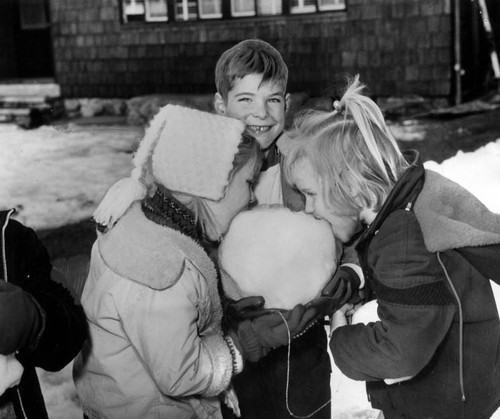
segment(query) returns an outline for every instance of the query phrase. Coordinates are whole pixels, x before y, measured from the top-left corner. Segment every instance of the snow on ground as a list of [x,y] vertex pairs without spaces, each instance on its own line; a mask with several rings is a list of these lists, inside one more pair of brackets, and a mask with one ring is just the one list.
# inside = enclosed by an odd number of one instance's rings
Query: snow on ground
[[125,127],[94,127],[83,130],[71,125],[59,129],[49,126],[27,131],[12,125],[0,125],[0,208],[15,207],[19,210],[16,218],[36,229],[55,227],[89,218],[108,187],[117,179],[128,174],[131,167],[131,152],[136,145],[141,132],[137,128]]
[[[108,187],[118,178],[128,175],[131,168],[131,153],[142,133],[140,129],[134,127],[108,126],[79,127],[74,125],[62,126],[57,128],[45,126],[34,130],[25,131],[14,126],[0,124],[0,208],[15,207],[19,210],[17,219],[37,229],[55,227],[89,218]],[[493,211],[500,214],[500,139],[470,153],[461,152],[441,164],[427,161],[426,166],[447,176],[469,189]],[[364,383],[347,379],[333,364],[332,382],[332,419],[375,419],[378,413],[369,406],[364,389]],[[81,412],[71,378],[71,365],[56,374],[38,370],[51,419],[81,419]],[[500,410],[493,417],[500,419]],[[500,287],[495,288],[500,299]]]

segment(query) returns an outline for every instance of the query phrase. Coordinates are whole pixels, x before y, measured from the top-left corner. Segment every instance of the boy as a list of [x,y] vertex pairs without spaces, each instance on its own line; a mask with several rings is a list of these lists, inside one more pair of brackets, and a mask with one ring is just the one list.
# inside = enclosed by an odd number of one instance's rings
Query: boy
[[265,157],[264,163],[255,190],[257,200],[259,204],[282,203],[295,210],[303,209],[303,199],[301,195],[287,184],[281,181],[280,170],[280,164],[281,147],[286,147],[287,138],[283,133],[285,121],[285,114],[290,102],[290,94],[286,93],[288,77],[288,69],[279,52],[269,44],[260,40],[250,39],[241,42],[223,53],[217,63],[215,73],[217,93],[215,95],[215,107],[217,113],[222,114],[239,119],[246,123],[248,132],[258,140]]
[[[294,210],[301,210],[304,206],[303,197],[282,179],[280,174],[281,152],[286,150],[287,138],[283,133],[286,109],[289,105],[290,96],[286,91],[289,71],[279,52],[269,44],[261,40],[248,39],[223,52],[217,63],[215,73],[217,91],[214,103],[217,113],[239,119],[246,123],[248,132],[258,140],[265,158],[255,191],[258,203],[281,203]],[[291,418],[295,415],[308,415],[323,406],[312,418],[330,419],[330,405],[325,405],[330,399],[330,360],[327,351],[327,337],[322,321],[318,321],[294,340],[289,361],[287,345],[276,349],[256,363],[246,363],[243,372],[234,378],[234,384],[238,397],[243,418]],[[354,287],[359,287],[359,280],[350,268],[345,268],[331,281],[339,284],[334,299],[317,299],[311,304],[322,316],[332,313],[341,301],[346,301]],[[251,308],[252,299],[246,299],[232,303],[231,311],[238,311],[238,306],[248,311],[245,300]],[[287,394],[287,372],[288,360],[290,364],[289,388]],[[234,417],[227,410],[223,409],[225,418]],[[343,275],[344,281],[338,281],[339,275]]]

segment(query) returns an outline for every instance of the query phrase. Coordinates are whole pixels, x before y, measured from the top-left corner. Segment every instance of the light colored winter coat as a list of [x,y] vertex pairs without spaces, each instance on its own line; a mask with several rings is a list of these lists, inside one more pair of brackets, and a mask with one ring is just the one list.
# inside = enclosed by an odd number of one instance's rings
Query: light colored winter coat
[[82,358],[75,368],[75,382],[86,415],[91,418],[221,418],[220,406],[216,396],[228,386],[232,373],[232,359],[220,328],[221,312],[215,268],[203,249],[190,238],[175,230],[156,224],[145,217],[137,203],[125,215],[110,232],[99,236],[92,250],[90,271],[82,296],[82,303],[89,321],[91,339],[84,349]]

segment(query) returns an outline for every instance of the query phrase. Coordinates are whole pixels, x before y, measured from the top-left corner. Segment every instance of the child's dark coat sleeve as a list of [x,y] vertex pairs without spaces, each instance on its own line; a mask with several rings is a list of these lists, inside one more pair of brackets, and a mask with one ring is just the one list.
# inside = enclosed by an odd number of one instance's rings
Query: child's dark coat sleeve
[[[33,365],[52,371],[59,370],[69,363],[78,353],[87,335],[86,317],[80,305],[76,304],[69,292],[60,284],[51,279],[52,266],[47,251],[32,229],[26,227],[14,220],[9,220],[5,232],[5,259],[7,271],[7,278],[11,290],[17,288],[13,294],[17,298],[11,302],[11,308],[1,307],[0,328],[4,326],[15,332],[7,343],[0,338],[0,349],[6,345],[3,350],[19,350],[18,357],[24,365]],[[23,306],[32,314],[23,316],[23,312],[15,309]]]
[[334,331],[330,344],[335,362],[343,372],[352,379],[368,381],[389,378],[396,378],[415,375],[424,368],[448,333],[456,312],[456,306],[436,256],[429,254],[424,245],[420,228],[413,213],[406,211],[395,211],[386,221],[370,244],[367,274],[366,280],[370,282],[377,296],[379,308],[378,313],[381,321],[364,325],[343,326]]

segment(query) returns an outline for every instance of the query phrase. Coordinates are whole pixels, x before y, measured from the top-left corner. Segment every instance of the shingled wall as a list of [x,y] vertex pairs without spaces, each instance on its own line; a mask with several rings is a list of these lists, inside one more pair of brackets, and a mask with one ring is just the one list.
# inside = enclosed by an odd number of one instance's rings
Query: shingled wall
[[290,69],[289,92],[305,91],[312,95],[328,94],[343,74],[359,73],[373,95],[381,97],[415,94],[431,97],[449,97],[452,89],[453,46],[451,0],[348,0],[346,11],[317,14],[195,22],[163,23],[121,23],[118,0],[50,0],[53,32],[56,78],[65,97],[125,97],[153,93],[206,93],[214,91],[213,71],[217,58],[225,49],[246,38],[261,38],[271,43],[282,53]]

